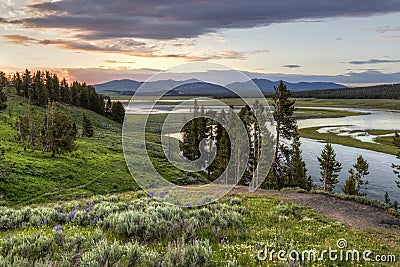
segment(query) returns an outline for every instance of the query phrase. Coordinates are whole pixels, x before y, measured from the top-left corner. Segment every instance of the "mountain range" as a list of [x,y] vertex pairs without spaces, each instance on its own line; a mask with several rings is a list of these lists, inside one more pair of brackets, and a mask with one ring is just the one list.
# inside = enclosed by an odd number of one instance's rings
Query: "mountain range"
[[[150,95],[154,94],[156,92],[161,92],[171,88],[167,95],[200,96],[229,97],[235,96],[236,95],[226,88],[250,90],[253,88],[252,82],[265,94],[271,94],[274,90],[274,86],[278,85],[280,81],[273,81],[266,79],[254,79],[251,81],[241,82],[237,82],[226,85],[226,87],[193,79],[179,81],[168,79],[170,80],[163,80],[148,82],[145,85],[145,89],[143,94]],[[101,84],[94,85],[96,91],[101,93],[112,92],[117,92],[127,94],[134,94],[143,83],[134,80],[126,79],[121,80],[115,80]],[[346,86],[331,82],[302,82],[296,83],[284,82],[290,90],[294,92],[298,91],[317,90],[331,89],[346,88]]]

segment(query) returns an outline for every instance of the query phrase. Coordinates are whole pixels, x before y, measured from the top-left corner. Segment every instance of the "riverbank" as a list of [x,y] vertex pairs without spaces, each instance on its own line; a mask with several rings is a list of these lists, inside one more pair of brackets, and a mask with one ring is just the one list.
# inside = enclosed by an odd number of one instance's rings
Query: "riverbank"
[[[389,142],[392,137],[388,136],[374,138],[372,142],[365,142],[347,135],[340,135],[337,133],[329,131],[325,132],[320,132],[321,129],[325,128],[325,126],[321,127],[318,126],[316,127],[303,128],[298,130],[301,137],[329,142],[346,146],[364,149],[385,153],[387,154],[396,155],[398,149]],[[379,130],[358,130],[361,136],[363,131],[366,134],[371,134],[367,132],[379,133]],[[383,130],[382,131],[386,132],[382,134],[393,133],[397,131]]]

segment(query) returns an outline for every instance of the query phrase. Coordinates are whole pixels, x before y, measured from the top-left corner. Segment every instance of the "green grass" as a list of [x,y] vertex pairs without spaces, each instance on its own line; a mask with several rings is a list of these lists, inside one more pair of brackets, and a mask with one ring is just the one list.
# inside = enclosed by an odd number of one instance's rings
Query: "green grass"
[[353,108],[377,109],[387,110],[400,110],[400,100],[382,99],[329,99],[331,100],[323,99],[296,99],[296,106],[313,107],[330,107]]
[[303,119],[324,118],[335,118],[351,116],[365,115],[369,113],[355,112],[346,111],[338,110],[314,109],[302,108],[299,108],[295,111],[294,115],[298,120]]
[[[346,146],[353,147],[375,151],[389,154],[396,155],[398,149],[389,141],[392,140],[393,142],[393,137],[379,137],[375,138],[376,143],[367,142],[363,142],[349,136],[340,136],[336,134],[331,132],[325,133],[319,133],[318,130],[323,127],[317,126],[319,127],[314,127],[299,129],[299,133],[301,137],[307,138],[311,139],[322,140],[326,142],[329,142]],[[382,132],[386,135],[387,131],[371,130],[369,131],[365,131],[371,134],[374,133],[378,133]]]

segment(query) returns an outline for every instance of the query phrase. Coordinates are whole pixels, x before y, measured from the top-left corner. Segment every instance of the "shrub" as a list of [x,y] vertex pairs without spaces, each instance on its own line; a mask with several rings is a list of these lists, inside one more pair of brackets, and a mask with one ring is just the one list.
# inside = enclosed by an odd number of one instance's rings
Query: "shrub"
[[115,241],[113,244],[109,244],[106,240],[102,240],[90,251],[86,252],[82,255],[81,262],[81,266],[85,266],[89,267],[96,266],[136,266],[140,263],[141,253],[139,245],[135,243],[133,244],[121,245]]
[[210,266],[211,262],[212,250],[209,244],[208,240],[202,241],[195,240],[192,244],[188,245],[184,243],[183,237],[180,241],[168,244],[168,251],[165,255],[165,258],[161,265],[169,267],[193,267]]

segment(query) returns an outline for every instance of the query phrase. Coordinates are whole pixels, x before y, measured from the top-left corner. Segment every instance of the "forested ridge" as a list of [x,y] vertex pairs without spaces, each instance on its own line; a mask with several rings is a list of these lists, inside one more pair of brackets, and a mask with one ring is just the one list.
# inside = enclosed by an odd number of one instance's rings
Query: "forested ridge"
[[17,95],[25,98],[30,104],[42,107],[47,107],[52,102],[56,102],[91,110],[101,115],[106,116],[118,122],[122,123],[124,118],[125,111],[122,104],[119,101],[112,103],[110,98],[97,93],[93,86],[75,81],[70,85],[65,78],[60,79],[57,75],[48,71],[44,71],[38,70],[32,74],[27,68],[24,73],[20,74],[19,72],[7,76],[4,72],[0,72],[0,109],[5,109],[7,97],[6,92],[14,88]]
[[383,84],[385,85],[380,85],[365,87],[346,88],[338,89],[315,90],[295,92],[292,92],[292,96],[296,98],[308,98],[331,99],[400,99],[400,84]]

